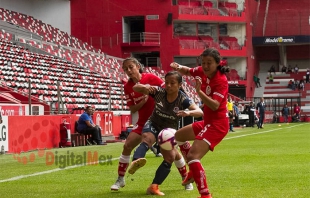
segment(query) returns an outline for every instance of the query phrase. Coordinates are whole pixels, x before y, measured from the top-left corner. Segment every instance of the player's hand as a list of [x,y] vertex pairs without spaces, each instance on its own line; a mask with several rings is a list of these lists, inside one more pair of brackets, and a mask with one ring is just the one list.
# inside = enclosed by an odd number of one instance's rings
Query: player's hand
[[202,79],[200,77],[196,76],[195,79],[196,84],[195,82],[195,87],[197,94],[201,89]]
[[170,65],[171,68],[175,70],[178,70],[176,69],[180,67],[180,65],[178,63],[174,62],[173,61]]
[[157,89],[156,87],[150,86],[148,89],[149,94],[155,94]]
[[188,111],[181,110],[183,111],[179,111],[175,114],[180,117],[185,117],[190,115]]

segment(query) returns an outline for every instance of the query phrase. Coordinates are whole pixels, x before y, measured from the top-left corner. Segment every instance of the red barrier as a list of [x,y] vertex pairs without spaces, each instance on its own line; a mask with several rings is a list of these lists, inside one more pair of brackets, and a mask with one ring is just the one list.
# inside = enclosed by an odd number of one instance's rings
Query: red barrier
[[121,131],[126,131],[128,126],[132,124],[131,121],[131,115],[121,115]]
[[[68,116],[70,120],[68,120],[71,124],[71,133],[75,133],[75,121],[78,120],[80,115],[72,114],[70,115],[60,115],[28,116],[9,116],[4,118],[3,129],[5,129],[1,137],[0,142],[4,145],[8,145],[7,151],[10,153],[16,153],[25,152],[31,150],[50,148],[54,148],[59,147],[60,137],[60,125],[63,117]],[[112,136],[119,137],[122,130],[122,126],[127,126],[127,118],[119,116],[114,116],[112,112],[95,112],[93,116],[94,123],[102,127],[102,136]]]
[[[271,111],[266,111],[265,114],[265,118],[264,122],[267,123],[272,123],[273,119],[273,112]],[[259,118],[259,113],[258,116]]]
[[119,137],[121,133],[122,127],[121,128],[122,124],[122,117],[120,116],[115,116],[114,114],[113,119],[113,133],[114,137],[119,138]]
[[[59,146],[60,138],[60,127],[61,119],[64,115],[59,115],[57,116],[9,116],[8,119],[8,152],[16,153],[20,153],[22,151],[26,152],[26,151],[39,149],[50,148],[54,148]],[[76,117],[71,115],[70,115],[70,117]]]
[[95,112],[93,115],[93,120],[95,124],[100,126],[102,128],[102,132],[101,130],[103,136],[109,136],[113,135],[113,123],[112,125],[113,119],[113,112]]

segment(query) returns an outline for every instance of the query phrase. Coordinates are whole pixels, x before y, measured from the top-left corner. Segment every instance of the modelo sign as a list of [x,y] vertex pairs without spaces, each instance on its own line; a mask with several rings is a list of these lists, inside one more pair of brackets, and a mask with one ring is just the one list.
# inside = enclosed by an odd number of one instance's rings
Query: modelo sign
[[295,43],[295,38],[293,37],[267,37],[264,42],[265,44],[276,43]]

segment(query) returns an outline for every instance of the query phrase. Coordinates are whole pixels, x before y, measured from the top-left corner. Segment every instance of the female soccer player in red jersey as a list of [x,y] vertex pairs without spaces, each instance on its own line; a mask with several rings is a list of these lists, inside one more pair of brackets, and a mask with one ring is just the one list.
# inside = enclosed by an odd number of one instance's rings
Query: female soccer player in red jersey
[[[137,145],[141,143],[141,135],[143,127],[145,123],[152,113],[154,108],[154,99],[148,96],[134,91],[133,86],[138,83],[147,84],[154,86],[163,86],[164,84],[163,80],[153,74],[147,73],[142,73],[142,66],[140,62],[135,58],[131,57],[124,60],[123,63],[122,68],[129,78],[128,82],[124,86],[124,90],[126,98],[127,104],[129,106],[131,113],[138,112],[138,120],[132,131],[129,134],[124,145],[122,153],[119,160],[118,171],[118,177],[115,183],[111,186],[111,190],[119,190],[119,188],[125,186],[125,181],[124,176],[130,161],[130,155],[132,151]],[[143,163],[143,161],[140,162]]]
[[[226,108],[228,89],[228,82],[225,73],[229,72],[229,68],[225,66],[221,66],[220,63],[221,58],[218,50],[211,48],[207,48],[201,55],[201,66],[193,68],[182,66],[175,62],[170,65],[172,68],[178,71],[182,74],[192,76],[195,78],[196,82],[195,88],[204,105],[204,117],[203,121],[193,123],[182,128],[176,132],[175,137],[182,153],[186,159],[190,170],[185,180],[183,180],[183,185],[190,183],[195,181],[201,198],[211,198],[211,195],[208,189],[205,172],[200,160],[209,150],[213,151],[214,147],[221,142],[228,132],[229,127],[228,123],[227,106]],[[194,140],[194,141],[191,147],[188,141],[189,140]]]

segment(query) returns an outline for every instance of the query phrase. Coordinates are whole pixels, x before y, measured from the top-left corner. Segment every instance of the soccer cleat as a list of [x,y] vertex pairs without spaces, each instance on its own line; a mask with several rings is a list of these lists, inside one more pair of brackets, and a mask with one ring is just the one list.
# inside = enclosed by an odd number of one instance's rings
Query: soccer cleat
[[129,175],[130,174],[134,174],[139,168],[143,167],[146,163],[146,158],[140,158],[132,162],[128,170]]
[[194,184],[190,183],[186,185],[185,186],[185,190],[189,190],[187,191],[193,190],[193,185]]
[[[192,183],[190,183],[184,186],[185,188],[185,190],[193,190],[193,186]],[[186,177],[182,178],[182,180],[186,179],[184,178]]]
[[196,198],[212,198],[211,194],[207,194],[209,195],[202,195],[199,197]]
[[162,157],[164,156],[160,153],[156,154],[156,157]]
[[183,181],[182,180],[182,185],[185,186],[188,184],[195,182],[194,181],[194,179],[191,171],[190,170],[187,174],[187,175]]
[[111,187],[111,190],[116,191],[117,191],[121,188],[125,186],[125,182],[124,177],[118,177],[118,178],[115,183],[115,185],[114,183]]
[[156,149],[153,145],[150,149],[156,156],[157,153],[157,147]]
[[161,196],[165,195],[164,193],[159,190],[158,184],[151,184],[147,189],[146,194],[149,195],[157,195]]

